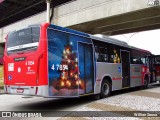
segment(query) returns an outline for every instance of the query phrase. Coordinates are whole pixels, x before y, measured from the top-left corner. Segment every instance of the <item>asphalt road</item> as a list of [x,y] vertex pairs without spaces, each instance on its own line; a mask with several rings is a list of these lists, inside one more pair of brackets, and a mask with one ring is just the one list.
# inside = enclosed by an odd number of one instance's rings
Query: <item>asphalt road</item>
[[[100,110],[102,111],[109,110],[113,110],[108,108],[112,108],[115,106],[120,106],[116,109],[122,110],[120,109],[133,110],[137,110],[135,109],[141,110],[140,108],[135,105],[133,106],[129,106],[137,102],[137,100],[140,101],[139,99],[144,99],[144,101],[147,97],[147,101],[154,99],[156,100],[160,100],[160,84],[155,84],[150,86],[149,87],[149,88],[145,90],[138,88],[124,90],[112,92],[111,96],[107,98],[99,100],[94,100],[93,97],[72,98],[62,99],[54,98],[50,98],[34,97],[18,95],[14,95],[0,94],[0,111],[46,111],[44,116],[55,116],[57,117],[51,118],[46,118],[49,119],[57,119],[61,117],[57,116],[56,115],[58,110],[59,111],[67,111],[62,114],[62,116],[64,116],[73,111],[90,111],[94,110],[96,111]],[[152,108],[151,110],[159,110],[160,108],[159,104],[155,105],[157,104],[152,105],[153,103],[145,103],[151,105],[149,106],[148,107]],[[124,98],[128,102],[127,105],[123,103],[126,101],[122,99]],[[19,120],[24,119],[24,118],[14,118],[15,120]],[[83,117],[83,119],[91,119],[89,118]],[[103,106],[107,106],[105,107],[109,109],[104,109]],[[146,108],[142,109],[143,110],[148,109],[147,107]],[[7,118],[2,118],[7,120],[9,119]],[[154,106],[158,106],[155,108],[153,108]],[[35,118],[31,118],[33,119],[35,120]],[[25,118],[25,119],[29,119],[27,118]],[[36,119],[39,120],[39,118]],[[137,98],[140,97],[142,98]],[[116,100],[119,99],[118,101]],[[2,119],[1,117],[0,120]],[[43,119],[45,118],[40,118]]]
[[[94,101],[95,100],[90,97],[76,98],[56,98],[47,98],[30,96],[14,95],[0,94],[0,111],[29,111],[38,112],[47,111],[43,114],[45,114],[45,116],[55,116],[55,119],[59,118],[59,116],[56,116],[58,110],[59,111],[68,111],[66,112],[62,112],[60,115],[64,116],[69,113],[76,110],[77,109],[85,105]],[[15,120],[19,120],[24,118],[15,118]],[[2,119],[1,117],[0,120]],[[8,118],[6,119],[8,120]]]

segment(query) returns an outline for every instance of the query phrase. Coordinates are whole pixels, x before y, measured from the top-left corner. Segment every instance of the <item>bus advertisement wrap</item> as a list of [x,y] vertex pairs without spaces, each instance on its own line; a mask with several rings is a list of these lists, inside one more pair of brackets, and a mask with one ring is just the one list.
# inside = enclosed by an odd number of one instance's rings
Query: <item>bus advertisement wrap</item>
[[[72,34],[57,31],[50,28],[48,30],[48,58],[49,68],[48,66],[49,72],[49,96],[78,96],[79,94],[83,94],[93,92],[92,83],[92,77],[93,73],[92,72],[93,66],[91,62],[93,62],[93,52],[91,48],[85,47],[87,48],[87,52],[83,51],[85,50],[83,43],[84,42],[88,41],[88,44],[91,43],[87,38],[76,36]],[[79,52],[85,54],[78,54],[77,48],[78,50],[79,48]],[[80,43],[76,44],[78,40]]]

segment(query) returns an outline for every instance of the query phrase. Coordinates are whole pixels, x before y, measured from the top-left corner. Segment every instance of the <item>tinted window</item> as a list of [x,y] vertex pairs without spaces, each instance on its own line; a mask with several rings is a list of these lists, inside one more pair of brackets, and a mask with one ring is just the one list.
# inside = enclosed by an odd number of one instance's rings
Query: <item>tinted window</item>
[[131,57],[132,55],[131,59],[131,63],[134,64],[147,64],[148,60],[148,57],[146,57],[150,54],[139,50],[135,50],[133,49],[131,53]]
[[32,28],[28,28],[17,31],[9,34],[7,44],[7,52],[10,53],[21,51],[34,49],[35,50],[38,46],[40,30],[39,27],[34,27]]
[[106,48],[96,46],[95,48],[96,54],[97,62],[107,62],[108,60],[108,49]]
[[156,57],[155,60],[155,64],[160,64],[160,57]]
[[120,57],[120,47],[109,43],[106,43],[98,41],[93,41],[95,46],[95,52],[96,52],[95,54],[97,62],[106,62],[115,63],[119,63],[121,62]]
[[121,62],[120,59],[120,48],[119,50],[118,46],[110,46],[109,50],[109,54],[110,62],[113,63],[120,63]]

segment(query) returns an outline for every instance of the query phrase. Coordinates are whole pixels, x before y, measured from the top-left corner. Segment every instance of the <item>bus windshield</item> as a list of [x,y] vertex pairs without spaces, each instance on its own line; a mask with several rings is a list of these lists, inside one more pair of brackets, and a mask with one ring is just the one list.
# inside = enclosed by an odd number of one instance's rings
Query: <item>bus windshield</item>
[[7,54],[9,54],[21,52],[30,51],[34,51],[38,48],[39,42],[40,28],[38,27],[32,27],[24,29],[8,34],[10,35],[8,35],[7,48]]

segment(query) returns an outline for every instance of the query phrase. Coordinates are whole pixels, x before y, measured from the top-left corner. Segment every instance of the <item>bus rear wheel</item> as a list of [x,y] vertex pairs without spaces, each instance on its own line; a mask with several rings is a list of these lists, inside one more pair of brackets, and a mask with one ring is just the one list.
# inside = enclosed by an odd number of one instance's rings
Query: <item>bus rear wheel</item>
[[111,85],[109,81],[107,80],[103,80],[101,88],[101,93],[100,94],[101,98],[104,98],[109,96],[111,91]]
[[143,86],[144,89],[148,88],[149,80],[148,76],[147,78],[146,76],[144,79],[144,88]]

